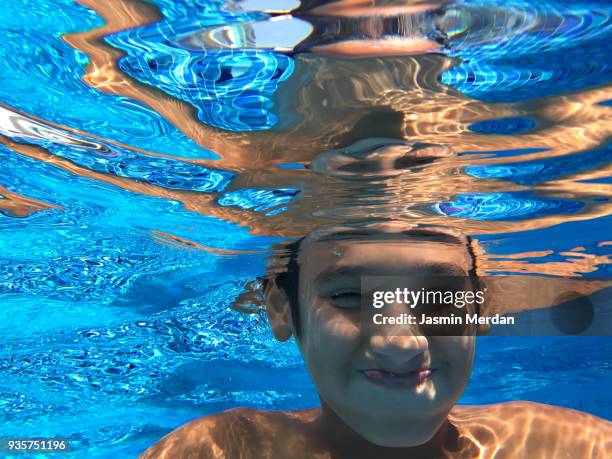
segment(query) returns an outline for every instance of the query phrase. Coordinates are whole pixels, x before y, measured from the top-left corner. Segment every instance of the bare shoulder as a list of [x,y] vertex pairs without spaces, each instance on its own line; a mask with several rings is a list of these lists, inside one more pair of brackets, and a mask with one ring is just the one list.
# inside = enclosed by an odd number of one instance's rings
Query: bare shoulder
[[227,417],[233,417],[233,413],[229,412],[225,412],[218,415],[203,417],[190,422],[171,432],[145,451],[139,458],[144,459],[187,458],[193,457],[212,458],[220,458],[224,457],[223,452],[213,439],[212,434],[215,428],[221,423],[225,422]]
[[167,435],[144,452],[140,459],[194,458],[203,459],[215,459],[239,457],[249,457],[252,450],[261,452],[267,450],[272,436],[276,436],[284,430],[291,429],[293,425],[305,423],[314,415],[313,410],[297,411],[267,411],[242,408],[237,408],[213,415],[199,418],[186,424]]
[[[460,406],[455,408],[451,415],[451,419],[461,425],[475,437],[486,439],[504,449],[512,450],[512,457],[540,457],[607,458],[612,457],[612,422],[587,413],[570,409],[538,403],[520,401],[481,406]],[[518,451],[519,444],[523,446],[523,451]]]

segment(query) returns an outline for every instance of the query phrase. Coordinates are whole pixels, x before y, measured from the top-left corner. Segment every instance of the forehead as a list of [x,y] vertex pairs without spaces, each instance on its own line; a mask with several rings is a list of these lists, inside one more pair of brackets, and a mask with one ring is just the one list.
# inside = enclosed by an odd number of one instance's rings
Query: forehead
[[466,243],[447,239],[426,240],[408,235],[382,235],[364,237],[346,238],[326,238],[315,240],[305,240],[299,256],[300,270],[304,278],[314,280],[323,273],[345,273],[353,271],[358,275],[391,275],[414,272],[447,275],[466,275],[472,266],[472,260]]

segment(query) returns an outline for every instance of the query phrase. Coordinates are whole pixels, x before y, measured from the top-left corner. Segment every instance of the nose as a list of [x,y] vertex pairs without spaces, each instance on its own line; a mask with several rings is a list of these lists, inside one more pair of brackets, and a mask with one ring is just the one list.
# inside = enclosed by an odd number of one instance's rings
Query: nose
[[370,338],[370,348],[376,357],[391,364],[399,366],[412,360],[425,352],[428,348],[428,339],[424,336],[410,334],[397,336],[391,335],[375,335]]

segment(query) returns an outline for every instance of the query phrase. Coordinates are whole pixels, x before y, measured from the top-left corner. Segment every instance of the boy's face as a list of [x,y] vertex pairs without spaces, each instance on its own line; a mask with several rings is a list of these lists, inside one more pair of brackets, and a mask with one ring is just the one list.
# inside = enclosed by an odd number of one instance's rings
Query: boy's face
[[[382,235],[333,240],[307,238],[303,241],[299,257],[300,269],[299,303],[301,324],[298,345],[323,402],[352,429],[375,444],[392,447],[420,445],[428,441],[438,429],[463,391],[471,371],[474,351],[474,337],[422,336],[417,326],[407,330],[386,326],[374,336],[366,334],[361,324],[360,299],[361,276],[405,276],[409,278],[411,273],[438,275],[467,275],[471,260],[466,245],[428,240],[407,235],[389,237]],[[409,288],[420,288],[416,279]]]

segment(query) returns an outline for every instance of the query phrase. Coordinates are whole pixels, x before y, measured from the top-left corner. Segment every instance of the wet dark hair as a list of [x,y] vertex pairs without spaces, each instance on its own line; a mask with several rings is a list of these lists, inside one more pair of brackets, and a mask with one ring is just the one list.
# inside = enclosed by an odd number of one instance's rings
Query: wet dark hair
[[[299,338],[300,332],[299,290],[299,272],[300,268],[298,258],[301,244],[305,238],[301,238],[286,245],[286,250],[288,254],[288,259],[285,270],[279,272],[274,275],[274,282],[287,296],[291,314],[291,318],[296,338]],[[480,284],[476,269],[476,256],[472,244],[472,239],[466,235],[467,243],[467,249],[473,264],[467,274],[470,279],[474,290],[479,290]],[[436,235],[427,231],[420,232],[419,230],[410,232],[410,234],[421,234],[427,236]],[[459,239],[452,236],[448,238],[456,242],[463,242]],[[354,236],[356,233],[348,232],[344,234]]]
[[301,238],[285,246],[289,256],[285,270],[275,274],[274,281],[278,288],[284,291],[288,298],[292,322],[296,338],[299,338],[300,330],[299,297],[299,264],[298,259],[300,246],[304,238]]

